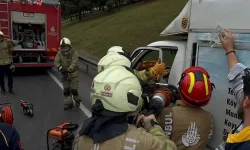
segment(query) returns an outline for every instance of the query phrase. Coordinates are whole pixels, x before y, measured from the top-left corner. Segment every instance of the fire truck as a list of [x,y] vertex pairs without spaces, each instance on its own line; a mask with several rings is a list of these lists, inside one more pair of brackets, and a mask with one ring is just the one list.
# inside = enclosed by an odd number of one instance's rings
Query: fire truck
[[13,61],[16,67],[40,67],[51,68],[54,66],[53,61],[58,51],[60,41],[61,37],[61,11],[60,4],[58,0],[49,0],[45,1],[39,0],[0,0],[0,29],[5,35],[5,37],[14,40],[22,41],[20,45],[15,46],[12,51],[12,55]]

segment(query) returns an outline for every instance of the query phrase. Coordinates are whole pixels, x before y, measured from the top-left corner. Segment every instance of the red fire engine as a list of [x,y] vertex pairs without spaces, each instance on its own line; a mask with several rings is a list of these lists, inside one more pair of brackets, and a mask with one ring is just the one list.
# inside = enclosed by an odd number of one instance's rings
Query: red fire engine
[[60,3],[56,0],[49,0],[45,1],[39,0],[0,0],[0,30],[5,34],[6,38],[22,41],[21,45],[20,45],[14,47],[12,57],[13,57],[13,61],[16,67],[53,67],[53,61],[58,51],[60,41],[61,37],[61,12]]

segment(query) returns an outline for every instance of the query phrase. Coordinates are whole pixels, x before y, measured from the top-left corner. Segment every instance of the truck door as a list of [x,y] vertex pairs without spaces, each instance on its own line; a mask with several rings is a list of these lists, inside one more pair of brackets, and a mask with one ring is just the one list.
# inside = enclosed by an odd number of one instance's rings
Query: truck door
[[[209,72],[211,80],[216,86],[212,94],[212,98],[210,102],[204,109],[212,113],[215,119],[215,132],[209,144],[210,147],[215,148],[226,139],[227,133],[231,131],[231,130],[239,125],[241,121],[237,113],[238,106],[238,102],[236,101],[234,93],[232,88],[227,78],[228,72],[228,63],[227,58],[225,55],[225,50],[219,45],[215,45],[212,49],[209,44],[201,42],[200,41],[197,45],[195,66],[196,65],[203,67]],[[235,48],[238,59],[241,63],[248,67],[250,66],[250,34],[234,34],[235,39],[234,48]],[[201,37],[206,34],[201,33],[197,33],[197,37]]]
[[[131,57],[132,63],[131,68],[133,69],[140,70],[140,71],[150,67],[153,67],[156,63],[159,58],[160,58],[163,63],[165,63],[167,69],[170,71],[175,58],[176,53],[178,48],[164,46],[158,47],[151,47],[147,46],[149,47],[142,47],[138,48],[132,53]],[[166,83],[167,81],[168,83],[169,75],[170,74],[163,76],[160,80],[160,82]]]
[[[144,65],[144,64],[147,65],[143,62],[148,62],[150,61],[155,62],[158,60],[156,59],[157,60],[153,60],[149,57],[148,59],[146,56],[152,56],[147,54],[153,53],[156,58],[160,58],[162,60],[163,57],[162,50],[158,48],[150,47],[140,47],[138,48],[132,53],[131,58],[132,62],[131,67],[132,69],[143,70],[145,68]],[[147,60],[146,60],[142,58],[147,58]],[[149,64],[150,65],[153,63]]]

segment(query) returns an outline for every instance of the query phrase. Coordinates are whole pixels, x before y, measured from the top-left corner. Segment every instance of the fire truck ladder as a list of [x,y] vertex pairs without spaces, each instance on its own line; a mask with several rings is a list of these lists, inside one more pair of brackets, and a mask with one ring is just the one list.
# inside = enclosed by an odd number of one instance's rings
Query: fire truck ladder
[[0,0],[0,31],[2,31],[5,35],[5,37],[10,38],[10,34],[9,27],[10,27],[9,20],[9,0],[3,1],[4,0]]

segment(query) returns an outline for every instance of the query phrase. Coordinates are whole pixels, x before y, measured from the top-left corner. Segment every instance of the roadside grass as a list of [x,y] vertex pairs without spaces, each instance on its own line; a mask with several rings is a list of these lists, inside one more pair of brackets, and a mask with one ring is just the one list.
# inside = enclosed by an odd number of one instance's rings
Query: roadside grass
[[103,14],[103,16],[91,19],[84,20],[80,22],[76,21],[71,22],[67,20],[62,22],[62,28],[63,36],[70,38],[72,42],[73,47],[86,53],[99,57],[99,58],[106,54],[107,50],[112,46],[117,45],[121,46],[128,50],[132,51],[138,47],[145,46],[150,43],[159,40],[163,40],[167,38],[158,36],[171,22],[181,11],[184,6],[187,2],[186,0],[155,0],[152,2],[145,3],[140,3],[124,7],[121,10],[111,14]]

